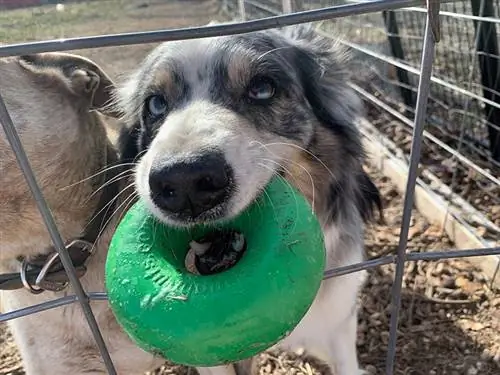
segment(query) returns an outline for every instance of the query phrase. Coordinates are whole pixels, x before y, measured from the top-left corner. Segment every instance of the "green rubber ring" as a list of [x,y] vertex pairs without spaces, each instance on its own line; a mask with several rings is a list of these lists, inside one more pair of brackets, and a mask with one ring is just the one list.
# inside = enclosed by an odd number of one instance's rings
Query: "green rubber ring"
[[174,363],[192,366],[209,367],[246,359],[267,349],[288,335],[305,315],[317,294],[323,275],[325,256],[323,235],[317,219],[306,199],[282,179],[274,178],[262,195],[239,216],[218,226],[237,230],[245,235],[247,248],[241,260],[232,268],[217,274],[202,276],[187,272],[184,261],[191,240],[200,238],[215,227],[201,226],[188,229],[165,227],[152,216],[142,201],[138,201],[127,213],[119,225],[112,240],[106,263],[106,286],[111,307],[120,325],[136,344],[145,350],[160,355]]

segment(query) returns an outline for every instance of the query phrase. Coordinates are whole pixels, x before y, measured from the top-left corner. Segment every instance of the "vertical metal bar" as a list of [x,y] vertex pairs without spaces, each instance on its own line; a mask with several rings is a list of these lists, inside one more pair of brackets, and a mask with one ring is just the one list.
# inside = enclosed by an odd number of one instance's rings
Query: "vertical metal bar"
[[238,0],[239,9],[240,17],[242,21],[246,21],[247,20],[246,15],[245,4],[245,0]]
[[[388,35],[388,39],[392,55],[400,61],[404,61],[405,59],[404,49],[403,48],[395,11],[383,11],[382,14]],[[408,72],[400,67],[396,67],[396,71],[398,80],[401,84],[399,88],[403,101],[407,108],[411,108],[415,105],[414,95],[411,89],[410,90],[411,84],[409,77]]]
[[[477,21],[473,21],[476,33],[476,43],[477,54],[480,66],[483,95],[485,98],[500,104],[500,96],[496,93],[500,92],[500,74],[498,58],[499,50],[496,28],[494,23],[486,21]],[[489,105],[485,104],[485,112],[487,124],[491,155],[494,160],[500,162],[500,132],[489,124],[500,126],[500,110]],[[495,14],[492,0],[471,0],[473,16],[488,17],[494,18]]]
[[430,6],[428,8],[424,38],[424,44],[422,54],[421,71],[419,81],[414,126],[411,149],[409,170],[405,193],[402,222],[399,241],[397,252],[397,258],[395,276],[392,292],[390,327],[387,358],[386,365],[386,375],[393,375],[394,371],[397,339],[397,332],[399,317],[399,311],[401,303],[401,297],[403,277],[405,263],[407,242],[414,199],[414,194],[418,172],[418,167],[421,151],[421,146],[426,114],[428,97],[429,96],[435,43],[434,35],[432,31]]
[[15,154],[17,161],[31,191],[55,247],[60,257],[62,263],[68,275],[71,285],[74,290],[94,337],[109,374],[116,375],[114,367],[93,313],[87,296],[77,276],[73,265],[56,225],[54,219],[37,182],[15,127],[9,114],[2,96],[0,95],[0,120],[8,141]]
[[292,5],[292,1],[290,0],[282,0],[282,5],[283,13],[292,13],[293,10]]
[[[475,33],[475,37],[472,45],[470,45],[471,55],[471,62],[468,67],[467,80],[467,88],[472,92],[474,89],[473,85],[474,83],[476,64],[481,60],[476,58],[478,52],[478,48],[482,34],[483,27],[485,22],[479,20],[479,23],[475,22],[474,23],[476,29]],[[452,162],[457,161],[457,154],[461,154],[463,147],[467,144],[463,141],[467,138],[466,130],[474,126],[474,122],[467,118],[460,121],[460,129],[458,139],[458,143],[455,148],[457,153],[452,156]],[[453,203],[454,194],[457,193],[457,183],[460,170],[458,168],[454,168],[450,184],[449,182],[450,192],[448,196],[448,206],[452,205]],[[471,101],[470,96],[465,96],[464,99],[462,109],[464,114],[468,114]],[[485,0],[478,0],[479,4],[473,5],[479,7],[478,14],[482,14],[485,6]],[[447,210],[443,227],[443,231],[450,214],[450,210]],[[461,80],[465,80],[465,76],[461,76]],[[463,87],[466,87],[464,83]]]

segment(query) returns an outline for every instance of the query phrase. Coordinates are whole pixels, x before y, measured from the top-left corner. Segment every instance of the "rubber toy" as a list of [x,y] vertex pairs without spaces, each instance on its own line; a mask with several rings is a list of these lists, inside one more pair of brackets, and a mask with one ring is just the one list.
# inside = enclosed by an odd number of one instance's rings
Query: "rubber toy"
[[[168,227],[158,221],[140,200],[128,211],[119,225],[112,239],[106,263],[106,286],[111,307],[119,323],[132,340],[144,350],[162,356],[173,363],[201,367],[215,366],[246,359],[268,349],[289,334],[305,315],[317,294],[323,275],[325,260],[324,240],[320,225],[309,204],[302,195],[281,178],[274,178],[259,197],[237,217],[223,223],[186,228]],[[245,240],[245,249],[239,260],[229,269],[211,274],[195,274],[186,268],[186,256],[193,242],[215,231],[234,231],[241,234],[238,241]]]

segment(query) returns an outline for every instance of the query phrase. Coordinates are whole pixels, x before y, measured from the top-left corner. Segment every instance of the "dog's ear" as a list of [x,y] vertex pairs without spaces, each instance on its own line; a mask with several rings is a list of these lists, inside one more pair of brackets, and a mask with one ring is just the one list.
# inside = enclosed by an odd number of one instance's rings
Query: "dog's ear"
[[95,63],[89,59],[77,55],[65,53],[41,53],[39,54],[27,55],[19,57],[19,64],[25,69],[42,77],[48,83],[63,82],[69,91],[78,97],[84,99],[90,110],[98,110],[107,115],[115,117],[119,116],[111,106],[111,102],[115,87],[113,82],[109,76]]

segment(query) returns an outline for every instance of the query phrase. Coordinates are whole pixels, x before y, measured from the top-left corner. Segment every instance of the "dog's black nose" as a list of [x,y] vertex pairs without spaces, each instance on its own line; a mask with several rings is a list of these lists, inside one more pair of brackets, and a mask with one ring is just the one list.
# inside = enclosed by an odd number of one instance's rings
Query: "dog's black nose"
[[152,198],[155,204],[164,211],[194,218],[221,203],[228,197],[231,170],[222,153],[211,152],[191,159],[170,164],[158,163],[152,167],[149,177],[149,182]]

